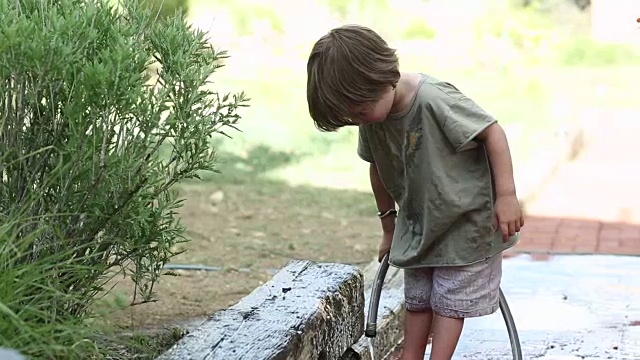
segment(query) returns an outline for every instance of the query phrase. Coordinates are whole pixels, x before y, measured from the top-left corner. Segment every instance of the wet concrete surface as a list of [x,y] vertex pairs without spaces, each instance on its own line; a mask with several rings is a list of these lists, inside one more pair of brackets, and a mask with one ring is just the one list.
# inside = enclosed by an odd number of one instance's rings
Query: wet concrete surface
[[[543,261],[535,260],[526,254],[504,260],[502,288],[515,319],[520,337],[524,359],[562,360],[567,359],[640,359],[640,257],[592,255],[552,256]],[[512,359],[508,336],[502,315],[498,312],[490,316],[467,320],[454,360],[467,359]]]

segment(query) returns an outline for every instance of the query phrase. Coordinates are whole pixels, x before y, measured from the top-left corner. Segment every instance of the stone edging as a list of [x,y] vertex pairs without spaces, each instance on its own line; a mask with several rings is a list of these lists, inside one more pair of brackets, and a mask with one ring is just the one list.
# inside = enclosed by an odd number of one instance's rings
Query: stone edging
[[[379,304],[379,308],[377,322],[377,335],[374,341],[375,359],[384,359],[394,350],[402,339],[403,333],[404,311],[403,272],[397,268],[389,267],[385,279]],[[340,360],[370,360],[372,359],[368,344],[368,340],[363,334],[360,339],[346,352]],[[379,264],[377,261],[373,261],[364,269],[365,313],[365,317],[368,312],[372,283],[377,271]]]
[[325,264],[299,260],[291,262],[277,273],[271,280],[256,289],[230,308],[217,312],[156,360],[250,360],[278,359],[283,360],[310,359],[336,359],[343,355],[344,351],[357,341],[364,330],[364,316],[363,276],[359,269],[353,266],[341,264]]

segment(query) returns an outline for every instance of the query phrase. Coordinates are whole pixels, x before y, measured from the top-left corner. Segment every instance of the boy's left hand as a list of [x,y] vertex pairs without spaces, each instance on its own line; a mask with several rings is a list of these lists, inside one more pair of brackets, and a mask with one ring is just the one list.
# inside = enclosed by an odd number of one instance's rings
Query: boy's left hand
[[505,242],[512,236],[519,232],[521,227],[524,226],[524,217],[517,198],[515,195],[499,195],[496,200],[494,217],[493,222],[493,226],[496,231],[501,230],[503,239]]

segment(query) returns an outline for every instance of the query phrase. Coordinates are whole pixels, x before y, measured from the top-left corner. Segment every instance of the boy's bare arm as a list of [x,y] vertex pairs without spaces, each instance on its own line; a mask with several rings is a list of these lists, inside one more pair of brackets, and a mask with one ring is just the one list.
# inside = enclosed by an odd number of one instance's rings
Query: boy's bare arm
[[505,133],[501,126],[496,123],[494,123],[478,135],[478,139],[484,143],[491,165],[495,182],[497,196],[508,195],[516,196],[516,191],[513,173],[513,165],[507,138]]
[[[377,207],[379,211],[385,211],[391,209],[395,209],[395,202],[384,186],[380,178],[376,163],[371,163],[369,172],[371,185],[374,195]],[[388,216],[381,219],[382,228],[384,233],[392,234],[395,227],[395,216]]]
[[492,169],[496,188],[495,222],[494,226],[499,227],[502,232],[505,241],[511,236],[515,235],[524,224],[524,218],[517,197],[513,173],[513,167],[512,160],[506,134],[500,125],[495,122],[478,135],[478,139],[484,143]]

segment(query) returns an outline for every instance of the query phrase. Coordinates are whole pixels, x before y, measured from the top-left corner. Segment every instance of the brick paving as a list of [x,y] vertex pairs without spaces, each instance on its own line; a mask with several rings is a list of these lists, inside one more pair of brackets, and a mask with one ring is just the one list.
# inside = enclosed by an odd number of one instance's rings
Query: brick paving
[[511,252],[543,253],[556,254],[600,254],[623,255],[640,255],[640,225],[633,224],[606,222],[594,220],[585,220],[566,218],[530,216],[525,219],[525,225],[521,232],[521,239]]
[[521,241],[511,252],[640,255],[640,162],[632,144],[636,143],[640,128],[637,109],[620,109],[607,112],[599,124],[595,124],[588,130],[591,135],[585,148],[577,159],[563,166],[546,186],[538,192],[536,199],[526,205],[527,216],[521,234]]

